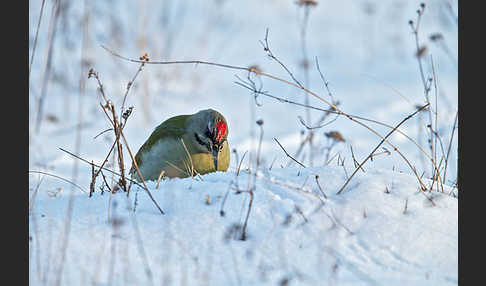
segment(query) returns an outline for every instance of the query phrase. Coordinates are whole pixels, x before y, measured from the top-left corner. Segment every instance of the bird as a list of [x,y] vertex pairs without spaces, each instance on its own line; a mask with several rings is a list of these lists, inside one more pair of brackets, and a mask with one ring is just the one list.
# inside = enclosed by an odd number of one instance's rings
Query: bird
[[[180,177],[178,178],[192,177],[198,174],[205,174],[218,171],[225,171],[229,168],[230,156],[229,145],[227,139],[229,130],[225,117],[217,111],[212,109],[205,109],[189,115],[180,115],[169,118],[156,127],[149,137],[141,146],[135,156],[135,160],[143,180],[159,180],[166,177],[171,178]],[[139,175],[133,162],[130,172],[135,180],[140,181]]]

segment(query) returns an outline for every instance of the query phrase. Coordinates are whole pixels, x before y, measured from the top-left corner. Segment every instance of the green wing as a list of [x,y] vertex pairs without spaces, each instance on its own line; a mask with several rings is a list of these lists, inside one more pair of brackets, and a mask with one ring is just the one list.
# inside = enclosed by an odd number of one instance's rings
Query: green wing
[[139,165],[142,164],[141,158],[141,154],[147,151],[149,151],[156,142],[167,137],[177,138],[178,137],[182,137],[185,131],[185,125],[187,118],[191,115],[181,115],[172,117],[163,122],[158,126],[155,129],[147,140],[140,148],[135,157],[135,159]]

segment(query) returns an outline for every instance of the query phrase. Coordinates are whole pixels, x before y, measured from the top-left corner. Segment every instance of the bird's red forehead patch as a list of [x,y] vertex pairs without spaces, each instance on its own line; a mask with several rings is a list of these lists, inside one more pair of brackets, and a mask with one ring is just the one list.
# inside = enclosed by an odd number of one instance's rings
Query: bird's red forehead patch
[[227,133],[227,126],[224,122],[220,121],[216,124],[216,134],[217,132],[216,139],[219,143]]

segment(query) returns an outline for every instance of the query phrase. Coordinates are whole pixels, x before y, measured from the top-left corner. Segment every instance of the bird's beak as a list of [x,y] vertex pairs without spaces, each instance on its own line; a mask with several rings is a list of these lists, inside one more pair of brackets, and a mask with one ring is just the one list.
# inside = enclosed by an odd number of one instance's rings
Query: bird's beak
[[219,169],[218,168],[218,156],[219,152],[218,148],[212,150],[212,155],[214,162],[215,170]]

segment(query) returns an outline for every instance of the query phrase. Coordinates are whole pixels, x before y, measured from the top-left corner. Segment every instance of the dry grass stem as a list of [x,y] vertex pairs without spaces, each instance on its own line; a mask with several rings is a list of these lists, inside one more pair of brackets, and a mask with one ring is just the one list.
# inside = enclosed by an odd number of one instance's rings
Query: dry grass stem
[[33,173],[45,175],[49,176],[54,177],[70,184],[74,186],[78,189],[84,193],[89,193],[89,192],[83,189],[83,188],[71,181],[56,175],[48,173],[41,171],[36,171],[30,170],[27,172],[32,173]]
[[327,199],[327,197],[324,192],[322,188],[319,183],[319,177],[317,174],[315,177],[316,183],[319,189],[319,190],[325,199]]
[[165,173],[165,170],[162,170],[159,175],[159,176],[157,180],[156,189],[158,189],[159,185],[159,184]]
[[45,98],[48,95],[47,90],[52,67],[52,60],[54,47],[53,43],[54,43],[56,37],[57,25],[60,14],[61,8],[61,0],[56,0],[53,6],[53,12],[49,23],[48,32],[48,47],[46,63],[45,68],[43,73],[43,77],[41,91],[38,99],[37,106],[37,110],[35,132],[39,133],[43,115],[43,105]]
[[249,201],[247,212],[244,223],[242,227],[241,234],[241,240],[246,240],[247,235],[246,233],[248,222],[248,221],[251,211],[253,203],[254,195],[254,191],[256,188],[256,179],[260,162],[260,157],[261,145],[263,138],[264,131],[263,130],[263,126],[264,122],[260,119],[261,120],[256,121],[256,123],[260,128],[260,133],[259,142],[256,160],[256,166],[255,168],[252,187],[248,188],[248,193],[250,198]]
[[449,161],[452,144],[456,128],[458,117],[458,112],[456,112],[455,118],[451,134],[450,140],[446,157],[444,171],[443,178],[443,182],[447,181],[446,180],[446,176],[448,164]]
[[30,82],[32,66],[35,54],[37,44],[38,34],[40,29],[40,25],[42,20],[43,12],[45,4],[45,0],[42,0],[41,8],[39,13],[39,17],[38,21],[35,35],[32,48],[32,52],[29,65],[29,84]]

